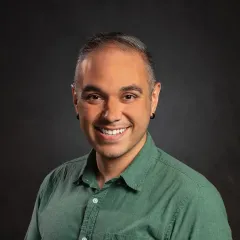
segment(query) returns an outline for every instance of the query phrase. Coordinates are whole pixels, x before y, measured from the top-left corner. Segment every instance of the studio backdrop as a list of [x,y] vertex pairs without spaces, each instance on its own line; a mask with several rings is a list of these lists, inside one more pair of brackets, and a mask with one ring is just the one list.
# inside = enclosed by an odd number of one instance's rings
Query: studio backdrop
[[90,147],[79,128],[72,102],[71,89],[78,52],[88,37],[97,32],[120,31],[133,35],[141,39],[148,47],[153,56],[157,80],[161,82],[162,88],[155,120],[150,123],[149,130],[157,146],[204,175],[213,183],[221,194],[225,204],[234,239],[240,239],[239,223],[240,219],[239,204],[240,200],[239,189],[240,180],[239,173],[240,149],[239,84],[239,29],[237,8],[233,1],[218,2],[206,1],[57,1],[20,1],[16,2],[8,1],[3,8],[3,26],[1,50],[2,75],[3,113],[3,152],[1,176],[2,180],[2,203],[4,218],[1,240],[23,239],[30,221],[37,192],[45,176],[56,167],[65,162],[90,152]]

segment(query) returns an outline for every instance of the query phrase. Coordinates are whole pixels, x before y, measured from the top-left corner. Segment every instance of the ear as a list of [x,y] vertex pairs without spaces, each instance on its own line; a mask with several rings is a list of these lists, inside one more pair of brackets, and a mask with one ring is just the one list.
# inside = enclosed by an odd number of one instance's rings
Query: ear
[[156,82],[154,87],[151,98],[151,114],[156,112],[156,110],[158,103],[159,98],[161,89],[161,84],[160,82]]
[[74,107],[76,114],[78,114],[78,108],[77,107],[78,99],[76,91],[75,86],[74,84],[71,84],[71,88],[73,101]]

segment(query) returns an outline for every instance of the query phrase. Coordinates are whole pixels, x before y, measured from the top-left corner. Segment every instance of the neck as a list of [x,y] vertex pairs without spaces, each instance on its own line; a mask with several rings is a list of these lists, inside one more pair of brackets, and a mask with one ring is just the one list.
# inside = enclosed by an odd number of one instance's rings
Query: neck
[[105,182],[106,182],[113,178],[117,177],[127,168],[137,155],[144,145],[146,141],[146,133],[139,142],[129,151],[123,155],[117,158],[111,159],[107,158],[104,156],[96,152],[97,172],[97,180],[100,188],[102,188]]

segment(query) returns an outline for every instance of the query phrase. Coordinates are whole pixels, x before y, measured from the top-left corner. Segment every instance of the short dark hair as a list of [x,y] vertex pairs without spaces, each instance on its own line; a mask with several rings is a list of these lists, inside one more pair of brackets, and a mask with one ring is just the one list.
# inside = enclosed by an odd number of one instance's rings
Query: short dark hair
[[74,79],[74,84],[77,85],[78,77],[78,67],[81,63],[86,57],[87,55],[96,49],[104,45],[109,43],[113,43],[121,47],[124,45],[125,46],[135,50],[143,55],[144,60],[146,64],[148,72],[149,72],[149,79],[150,89],[153,90],[156,81],[155,76],[152,57],[146,46],[142,41],[135,37],[130,35],[125,34],[121,32],[108,32],[104,33],[98,33],[93,36],[87,40],[87,41],[80,50],[77,61]]

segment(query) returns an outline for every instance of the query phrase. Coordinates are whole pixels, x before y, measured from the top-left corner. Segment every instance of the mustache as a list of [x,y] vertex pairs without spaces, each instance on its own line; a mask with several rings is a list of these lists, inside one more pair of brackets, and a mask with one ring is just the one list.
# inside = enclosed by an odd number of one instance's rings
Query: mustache
[[112,122],[106,119],[100,119],[102,120],[98,120],[93,123],[94,127],[103,128],[110,128],[114,129],[121,128],[127,128],[132,126],[132,124],[128,122],[118,121],[116,121]]

